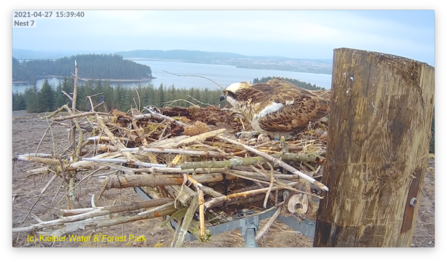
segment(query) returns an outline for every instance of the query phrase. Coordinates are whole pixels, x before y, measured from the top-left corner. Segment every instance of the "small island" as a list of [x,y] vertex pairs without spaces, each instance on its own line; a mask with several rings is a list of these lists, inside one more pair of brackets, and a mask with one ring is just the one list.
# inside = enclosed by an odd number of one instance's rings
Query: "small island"
[[144,82],[154,79],[150,66],[144,65],[125,59],[120,54],[87,54],[83,55],[77,55],[55,59],[46,59],[24,60],[20,61],[13,57],[13,84],[24,83],[28,83],[32,82],[36,79],[51,78],[59,78],[70,77],[74,72],[75,60],[79,68],[78,76],[81,81],[96,80],[107,80],[115,82]]

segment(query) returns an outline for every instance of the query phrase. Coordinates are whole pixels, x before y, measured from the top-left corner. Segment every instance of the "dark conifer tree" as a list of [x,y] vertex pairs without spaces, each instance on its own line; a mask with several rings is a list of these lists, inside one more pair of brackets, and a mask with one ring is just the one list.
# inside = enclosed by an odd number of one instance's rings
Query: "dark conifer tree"
[[40,109],[38,109],[42,112],[49,112],[54,110],[55,104],[55,93],[51,85],[49,84],[47,79],[45,79],[39,92],[38,98]]

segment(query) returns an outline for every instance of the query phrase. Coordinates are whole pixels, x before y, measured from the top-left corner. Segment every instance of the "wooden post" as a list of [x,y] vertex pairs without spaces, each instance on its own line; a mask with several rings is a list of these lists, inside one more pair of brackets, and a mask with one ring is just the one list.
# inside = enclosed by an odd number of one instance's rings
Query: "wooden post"
[[410,246],[418,213],[420,193],[424,179],[428,156],[434,101],[435,69],[427,64],[397,56],[360,50],[341,48],[334,50],[334,59],[327,152],[324,173],[322,182],[329,187],[329,192],[324,194],[324,198],[320,203],[314,240],[314,247],[387,247]]

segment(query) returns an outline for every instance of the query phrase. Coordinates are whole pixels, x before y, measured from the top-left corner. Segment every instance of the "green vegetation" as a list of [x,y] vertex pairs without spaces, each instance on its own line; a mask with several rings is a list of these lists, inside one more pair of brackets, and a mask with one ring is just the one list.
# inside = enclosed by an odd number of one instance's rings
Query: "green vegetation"
[[79,70],[78,75],[81,78],[96,79],[152,79],[152,72],[149,66],[136,63],[132,61],[123,59],[122,55],[101,55],[89,54],[87,55],[77,55],[54,60],[48,59],[29,60],[20,62],[13,57],[12,66],[13,64],[13,81],[32,81],[35,79],[53,76],[69,77],[74,71],[75,59],[78,64],[83,64],[82,70]]
[[[98,109],[98,111],[108,111],[112,109],[117,109],[125,112],[131,108],[141,108],[151,105],[158,107],[162,107],[167,105],[187,107],[192,105],[191,103],[197,104],[201,106],[200,101],[205,104],[218,105],[220,101],[221,90],[214,90],[194,88],[188,89],[178,89],[173,86],[167,87],[161,84],[158,88],[150,84],[146,86],[139,85],[135,88],[125,88],[120,86],[112,87],[108,81],[89,81],[82,84],[78,84],[77,109],[88,112],[91,108],[90,103],[87,97],[90,95],[95,106],[102,101],[106,103]],[[13,93],[13,110],[26,110],[31,113],[44,112],[53,111],[62,105],[70,103],[70,100],[64,95],[62,91],[70,95],[73,91],[74,85],[73,79],[64,78],[64,80],[56,87],[51,86],[46,79],[39,91],[35,85],[26,89],[24,93]],[[192,97],[200,102],[193,101],[190,97]]]
[[325,88],[317,86],[314,83],[313,85],[309,83],[300,81],[296,79],[287,78],[283,77],[263,77],[260,79],[256,78],[253,80],[253,84],[260,83],[265,83],[274,78],[276,78],[288,81],[297,86],[301,87],[305,89],[312,90],[325,90]]
[[12,73],[13,81],[26,81],[34,79],[36,74],[29,69],[27,68],[25,63],[20,63],[19,60],[18,60],[13,57],[12,60]]

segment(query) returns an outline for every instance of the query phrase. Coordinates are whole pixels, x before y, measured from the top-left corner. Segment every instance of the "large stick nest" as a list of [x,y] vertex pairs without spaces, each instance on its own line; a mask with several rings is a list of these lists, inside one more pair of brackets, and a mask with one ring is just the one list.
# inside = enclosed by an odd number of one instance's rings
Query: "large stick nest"
[[[13,228],[13,232],[35,232],[48,235],[63,235],[88,229],[168,215],[203,241],[209,238],[205,227],[227,220],[240,209],[265,209],[281,206],[283,215],[294,216],[298,219],[315,218],[321,191],[324,186],[319,181],[322,174],[321,166],[326,152],[327,122],[323,119],[316,123],[310,123],[308,128],[286,141],[275,141],[265,137],[235,136],[238,131],[251,131],[250,124],[240,115],[230,110],[212,106],[204,108],[196,106],[188,107],[146,108],[141,112],[135,109],[125,113],[114,109],[108,113],[90,112],[73,112],[65,105],[46,117],[51,125],[62,125],[76,129],[77,135],[66,151],[58,155],[40,153],[14,156],[14,160],[32,161],[43,164],[40,168],[28,171],[32,174],[54,173],[53,177],[41,193],[56,179],[64,179],[69,187],[66,196],[68,209],[62,211],[60,219],[43,222],[26,227]],[[143,201],[139,204],[78,209],[74,201],[76,187],[87,179],[99,178],[102,188],[96,195],[99,199],[104,191],[113,188],[140,187],[146,191],[153,200]],[[104,218],[109,213],[118,213],[114,218]],[[195,212],[199,215],[199,221],[190,218]],[[81,180],[77,178],[81,173],[88,173]],[[61,116],[55,116],[65,110],[69,113]],[[177,244],[183,242],[181,237]]]

